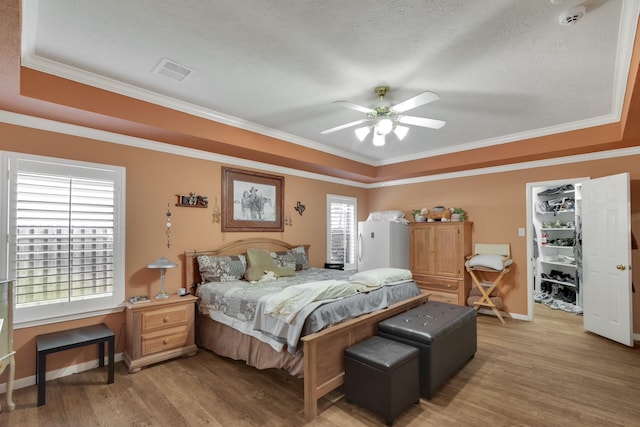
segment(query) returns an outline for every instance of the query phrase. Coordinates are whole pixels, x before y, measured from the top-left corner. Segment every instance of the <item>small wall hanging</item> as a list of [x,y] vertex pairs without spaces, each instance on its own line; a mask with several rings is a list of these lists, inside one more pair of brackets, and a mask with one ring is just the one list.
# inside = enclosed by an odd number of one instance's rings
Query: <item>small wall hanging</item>
[[193,192],[188,195],[176,195],[178,199],[176,206],[184,207],[188,207],[207,208],[208,206],[208,196],[203,196],[197,195]]
[[221,213],[220,209],[218,205],[217,197],[215,197],[214,202],[212,216],[212,222],[215,223],[220,223],[221,219]]
[[289,209],[287,209],[286,213],[285,211],[284,225],[287,226],[292,226],[292,220]]
[[302,216],[304,211],[305,211],[306,207],[299,201],[298,201],[296,206],[293,208],[300,214],[298,215]]
[[167,248],[170,248],[171,244],[170,240],[171,234],[171,225],[172,227],[171,218],[172,215],[169,208],[169,204],[167,204],[166,221],[166,228],[165,232],[167,239]]

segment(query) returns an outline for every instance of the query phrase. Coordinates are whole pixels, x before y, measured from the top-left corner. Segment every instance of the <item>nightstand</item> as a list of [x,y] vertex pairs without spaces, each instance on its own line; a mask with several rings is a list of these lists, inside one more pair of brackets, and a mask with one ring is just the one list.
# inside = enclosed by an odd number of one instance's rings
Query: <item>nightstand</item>
[[194,320],[195,316],[195,303],[198,299],[191,295],[182,296],[172,295],[169,299],[157,300],[152,298],[152,302],[137,304],[126,303],[126,346],[124,356],[124,361],[128,368],[130,373],[138,372],[142,367],[173,358],[187,355],[191,356],[196,353]]

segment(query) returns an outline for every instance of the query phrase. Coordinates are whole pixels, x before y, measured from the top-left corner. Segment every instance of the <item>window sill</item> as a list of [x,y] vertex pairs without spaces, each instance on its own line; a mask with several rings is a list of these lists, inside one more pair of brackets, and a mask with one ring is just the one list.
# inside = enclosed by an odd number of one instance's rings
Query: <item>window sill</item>
[[109,309],[104,309],[74,314],[51,318],[21,321],[14,320],[14,329],[22,329],[52,324],[93,317],[117,313],[124,311],[125,306],[124,303]]

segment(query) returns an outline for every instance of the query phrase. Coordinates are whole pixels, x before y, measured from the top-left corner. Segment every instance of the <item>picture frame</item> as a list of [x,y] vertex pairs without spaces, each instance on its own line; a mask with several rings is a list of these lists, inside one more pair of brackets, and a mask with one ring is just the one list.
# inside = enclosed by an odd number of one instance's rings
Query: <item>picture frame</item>
[[222,232],[241,232],[245,231],[262,232],[284,232],[283,211],[284,177],[258,172],[222,167],[222,219],[221,224]]

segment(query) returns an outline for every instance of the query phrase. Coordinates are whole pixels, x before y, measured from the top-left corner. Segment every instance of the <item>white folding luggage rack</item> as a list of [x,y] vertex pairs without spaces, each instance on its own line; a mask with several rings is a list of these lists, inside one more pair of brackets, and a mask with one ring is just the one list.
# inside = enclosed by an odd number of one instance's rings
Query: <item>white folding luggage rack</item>
[[[469,273],[475,286],[479,292],[480,298],[469,297],[468,305],[473,305],[476,311],[482,307],[491,309],[503,325],[505,322],[501,311],[503,309],[501,289],[502,281],[509,271],[513,261],[510,257],[510,249],[509,244],[485,244],[477,243],[474,247],[474,255],[468,256],[465,265],[466,269]],[[485,277],[492,275],[494,277],[493,281],[488,281]],[[504,311],[505,316],[510,317],[508,312]]]

